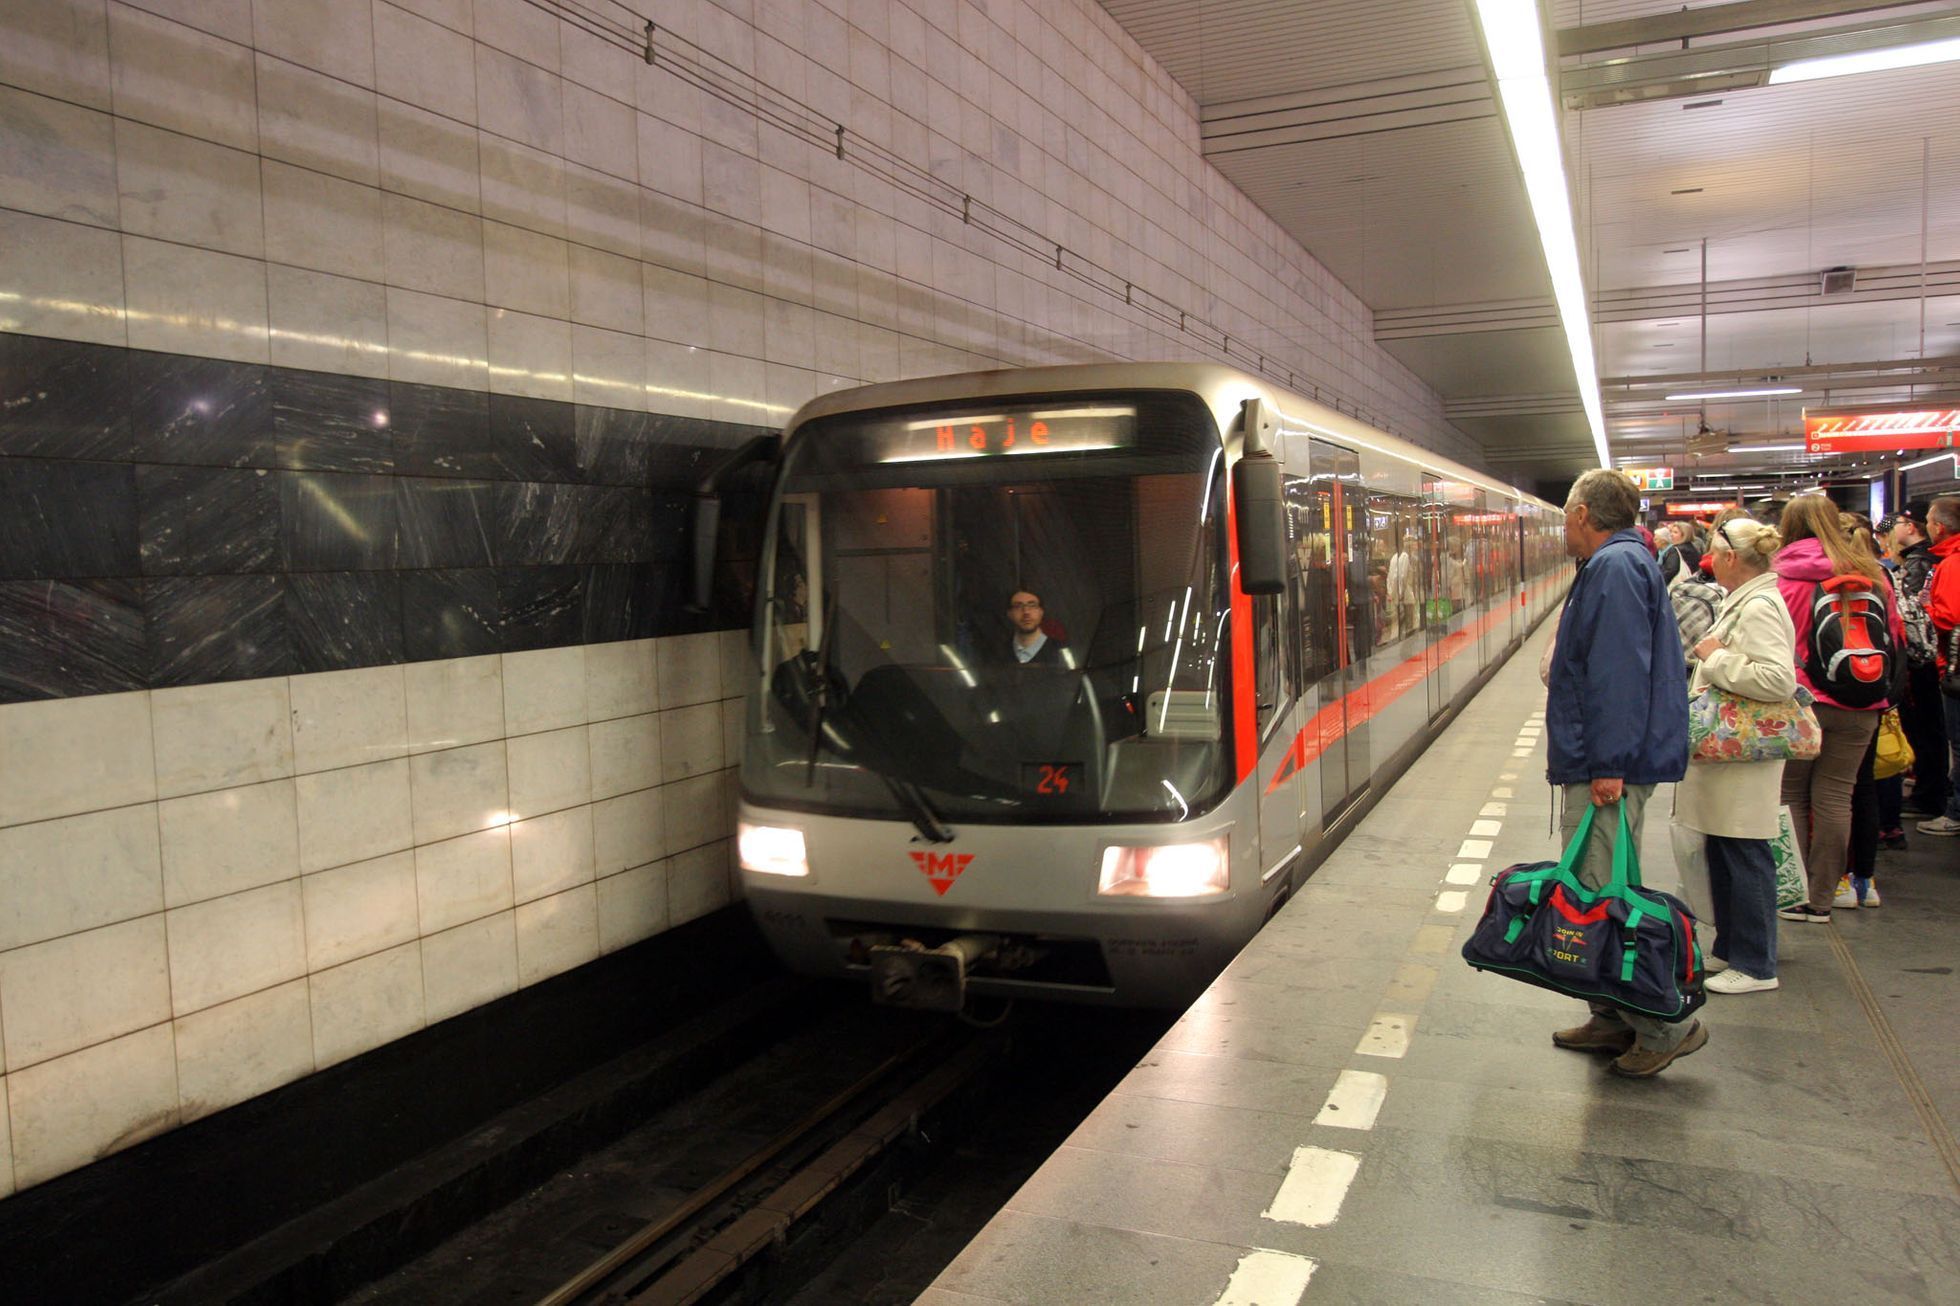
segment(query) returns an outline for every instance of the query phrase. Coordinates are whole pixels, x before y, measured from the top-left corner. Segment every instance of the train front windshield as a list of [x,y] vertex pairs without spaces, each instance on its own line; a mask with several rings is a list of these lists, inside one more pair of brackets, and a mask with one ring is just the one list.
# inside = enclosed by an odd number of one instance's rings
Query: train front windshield
[[759,629],[765,686],[753,703],[741,777],[750,799],[764,805],[908,820],[931,834],[942,821],[1175,820],[1211,805],[1229,788],[1229,637],[1221,440],[1209,412],[1191,395],[1126,393],[849,414],[810,422],[789,442],[761,565]]

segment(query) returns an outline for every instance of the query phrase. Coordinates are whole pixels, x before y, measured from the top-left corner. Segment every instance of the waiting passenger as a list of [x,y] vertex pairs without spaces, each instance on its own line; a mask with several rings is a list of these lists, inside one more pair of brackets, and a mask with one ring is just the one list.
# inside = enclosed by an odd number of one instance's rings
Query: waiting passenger
[[[1699,555],[1687,560],[1684,552],[1687,545],[1676,545],[1676,556],[1684,558],[1674,576],[1668,583],[1668,593],[1684,655],[1691,664],[1695,659],[1694,648],[1713,625],[1724,598],[1723,592],[1712,573],[1704,569],[1705,558]],[[1672,529],[1687,538],[1686,529],[1676,522]],[[1731,515],[1738,518],[1742,515],[1737,511]]]
[[1064,665],[1068,662],[1063,653],[1067,643],[1058,635],[1050,635],[1044,628],[1044,609],[1041,598],[1032,591],[1022,590],[1012,594],[1008,607],[1008,618],[1014,629],[1011,646],[1013,659],[1023,665]]
[[[1956,673],[1953,665],[1960,626],[1960,496],[1943,496],[1932,501],[1927,513],[1927,531],[1937,562],[1926,591],[1925,608],[1935,633],[1941,687]],[[1943,815],[1917,823],[1919,832],[1944,837],[1960,836],[1960,697],[1943,695],[1946,742],[1950,751],[1949,794]]]
[[1783,771],[1783,802],[1790,807],[1794,839],[1809,881],[1808,901],[1781,910],[1782,918],[1803,923],[1828,923],[1841,876],[1846,873],[1852,813],[1852,796],[1859,770],[1887,701],[1882,695],[1873,702],[1844,702],[1812,674],[1813,604],[1824,581],[1848,577],[1860,578],[1884,597],[1884,620],[1894,657],[1903,646],[1904,628],[1879,562],[1869,552],[1855,545],[1839,523],[1837,506],[1823,494],[1798,495],[1785,505],[1779,530],[1786,542],[1774,561],[1778,587],[1796,629],[1796,669],[1800,681],[1814,694],[1822,738],[1820,754],[1813,760],[1790,762]]
[[[1675,822],[1704,836],[1716,939],[1707,989],[1716,993],[1736,994],[1777,988],[1777,888],[1771,841],[1778,834],[1782,761],[1731,762],[1694,760],[1675,792]],[[1738,515],[1722,524],[1713,535],[1712,560],[1716,578],[1727,591],[1711,632],[1696,644],[1693,694],[1712,688],[1764,703],[1786,703],[1796,692],[1794,627],[1769,568],[1781,541],[1776,532]]]
[[[1622,810],[1637,854],[1644,808],[1656,785],[1681,780],[1688,760],[1686,673],[1673,617],[1657,565],[1634,528],[1640,495],[1630,478],[1608,468],[1585,472],[1573,486],[1564,514],[1567,552],[1583,561],[1562,612],[1550,671],[1547,710],[1548,780],[1562,789],[1562,830],[1568,843],[1576,832],[1586,802],[1599,808],[1576,873],[1588,888],[1601,889],[1610,881]],[[1706,1044],[1708,1035],[1701,1021],[1675,1023],[1596,1003],[1588,1022],[1553,1034],[1556,1045],[1576,1050],[1613,1052],[1616,1073],[1647,1078]]]
[[1934,635],[1929,618],[1923,618],[1928,589],[1936,562],[1924,523],[1926,514],[1907,508],[1883,520],[1880,533],[1887,540],[1898,565],[1895,577],[1907,630],[1908,689],[1900,711],[1901,725],[1914,754],[1912,794],[1904,799],[1903,811],[1925,819],[1944,814],[1948,782],[1948,752]]

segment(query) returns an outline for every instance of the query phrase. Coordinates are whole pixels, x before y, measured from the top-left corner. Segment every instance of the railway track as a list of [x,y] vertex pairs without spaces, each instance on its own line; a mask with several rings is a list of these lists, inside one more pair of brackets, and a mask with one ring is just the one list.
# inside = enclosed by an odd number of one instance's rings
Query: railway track
[[922,1138],[921,1124],[937,1109],[1001,1060],[1008,1044],[1005,1034],[951,1029],[890,1055],[689,1195],[669,1212],[639,1228],[539,1300],[536,1306],[589,1306],[594,1303],[675,1306],[738,1293],[735,1280],[793,1240],[799,1226],[816,1215],[833,1196],[870,1177],[902,1144]]

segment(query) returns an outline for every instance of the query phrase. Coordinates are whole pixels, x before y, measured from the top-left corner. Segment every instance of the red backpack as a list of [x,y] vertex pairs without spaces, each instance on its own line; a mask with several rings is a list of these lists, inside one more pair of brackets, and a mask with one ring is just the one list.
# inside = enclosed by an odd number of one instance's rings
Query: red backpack
[[1822,581],[1812,590],[1811,625],[1805,669],[1814,687],[1846,708],[1874,708],[1886,699],[1898,657],[1887,616],[1885,596],[1866,576],[1846,573]]

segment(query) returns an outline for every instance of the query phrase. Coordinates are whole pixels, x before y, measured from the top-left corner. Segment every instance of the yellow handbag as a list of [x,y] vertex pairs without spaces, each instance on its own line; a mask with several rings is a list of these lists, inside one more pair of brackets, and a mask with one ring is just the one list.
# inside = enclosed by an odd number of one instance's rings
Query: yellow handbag
[[1904,733],[1898,712],[1890,709],[1881,716],[1877,733],[1877,747],[1873,774],[1876,779],[1887,779],[1901,775],[1914,764],[1914,753]]

